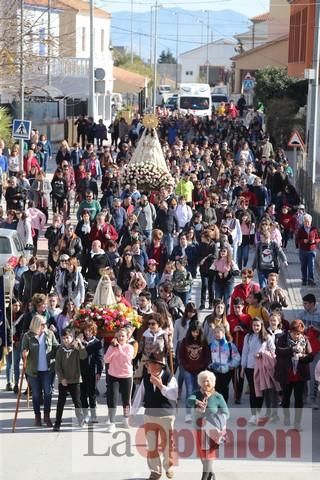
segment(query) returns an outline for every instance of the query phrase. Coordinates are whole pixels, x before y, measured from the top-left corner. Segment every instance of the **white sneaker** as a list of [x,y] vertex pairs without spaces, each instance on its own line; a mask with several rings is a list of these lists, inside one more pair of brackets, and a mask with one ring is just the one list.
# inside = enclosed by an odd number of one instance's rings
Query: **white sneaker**
[[106,432],[109,433],[113,433],[116,429],[115,423],[109,423],[107,426],[107,428]]
[[252,415],[249,420],[248,423],[248,424],[252,425],[256,425],[257,421],[257,419],[256,415]]
[[190,423],[192,422],[192,418],[191,414],[186,414],[185,419],[185,423]]
[[84,421],[87,425],[90,421],[90,416],[91,415],[87,414],[84,419]]
[[126,429],[129,429],[129,418],[127,417],[123,417],[122,427]]

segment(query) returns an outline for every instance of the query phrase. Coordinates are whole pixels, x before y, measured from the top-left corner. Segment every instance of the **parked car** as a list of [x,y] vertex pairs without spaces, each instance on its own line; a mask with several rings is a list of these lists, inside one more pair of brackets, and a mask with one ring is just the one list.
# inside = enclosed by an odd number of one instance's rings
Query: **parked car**
[[224,94],[213,94],[211,95],[212,103],[212,109],[214,110],[219,106],[221,102],[228,103],[228,97]]
[[177,109],[177,95],[173,95],[173,96],[169,98],[165,104],[165,108],[166,108],[172,111]]
[[[24,250],[24,246],[22,241],[18,233],[14,230],[0,228],[0,272],[6,269],[7,265],[14,267],[17,263],[20,256],[24,255],[28,258],[30,257],[32,252]],[[4,281],[5,293],[10,293],[10,274],[5,271],[4,274]]]

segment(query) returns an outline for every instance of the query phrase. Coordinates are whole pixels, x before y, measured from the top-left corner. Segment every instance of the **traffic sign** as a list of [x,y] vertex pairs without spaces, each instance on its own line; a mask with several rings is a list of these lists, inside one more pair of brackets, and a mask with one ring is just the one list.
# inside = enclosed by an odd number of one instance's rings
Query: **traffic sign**
[[12,135],[14,139],[28,140],[30,139],[31,131],[31,121],[27,120],[26,120],[17,119],[13,120],[13,126],[12,131],[13,131]]
[[293,132],[288,143],[288,146],[297,148],[298,147],[304,148],[304,143],[299,132],[297,130]]

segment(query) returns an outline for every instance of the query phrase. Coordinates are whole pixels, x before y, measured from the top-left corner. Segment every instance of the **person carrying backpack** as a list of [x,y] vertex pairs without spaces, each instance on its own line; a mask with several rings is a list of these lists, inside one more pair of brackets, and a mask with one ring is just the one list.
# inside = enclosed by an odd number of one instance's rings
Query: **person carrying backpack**
[[257,269],[260,287],[263,288],[267,286],[268,275],[273,272],[278,273],[279,269],[279,259],[283,262],[286,267],[288,266],[287,258],[283,250],[275,241],[271,240],[270,230],[266,229],[263,234],[259,243],[257,244],[255,256],[252,267],[254,270]]

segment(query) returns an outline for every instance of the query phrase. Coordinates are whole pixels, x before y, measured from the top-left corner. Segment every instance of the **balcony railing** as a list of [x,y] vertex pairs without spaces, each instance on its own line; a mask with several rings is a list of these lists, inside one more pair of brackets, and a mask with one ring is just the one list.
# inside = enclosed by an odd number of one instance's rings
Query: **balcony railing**
[[[78,77],[82,78],[84,77],[88,77],[89,73],[89,58],[83,58],[67,57],[65,58],[52,58],[50,61],[51,76],[56,77]],[[39,57],[39,61],[35,61],[30,65],[27,68],[28,73],[43,75],[47,75],[48,71],[48,64],[46,59]]]

